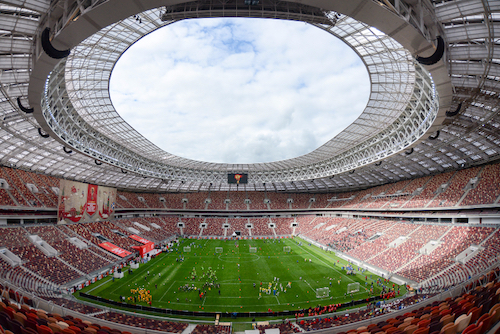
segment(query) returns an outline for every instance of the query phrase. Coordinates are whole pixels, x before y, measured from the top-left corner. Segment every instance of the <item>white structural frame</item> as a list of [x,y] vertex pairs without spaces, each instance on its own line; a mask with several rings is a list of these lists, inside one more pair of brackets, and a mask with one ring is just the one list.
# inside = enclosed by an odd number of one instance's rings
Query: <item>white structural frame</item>
[[56,64],[46,82],[41,101],[43,118],[36,118],[66,146],[98,160],[145,177],[200,183],[212,182],[225,183],[228,172],[249,172],[249,183],[293,182],[328,177],[357,169],[387,158],[415,145],[431,128],[437,119],[439,108],[439,99],[435,85],[428,72],[414,60],[411,54],[400,44],[380,31],[347,16],[332,12],[326,14],[336,19],[330,24],[311,22],[345,42],[361,57],[367,68],[371,82],[370,99],[364,112],[354,123],[324,145],[310,153],[296,158],[276,162],[256,164],[221,164],[201,162],[175,156],[156,147],[126,123],[113,108],[109,96],[108,85],[112,68],[121,55],[132,44],[146,34],[174,21],[161,22],[161,9],[157,8],[140,13],[142,25],[137,26],[137,17],[129,17],[98,31],[73,48],[70,56]]

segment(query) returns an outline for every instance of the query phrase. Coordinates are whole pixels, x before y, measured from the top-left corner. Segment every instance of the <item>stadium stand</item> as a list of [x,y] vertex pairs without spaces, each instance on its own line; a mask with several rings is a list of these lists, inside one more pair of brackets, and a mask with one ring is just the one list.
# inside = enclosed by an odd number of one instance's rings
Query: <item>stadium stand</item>
[[273,234],[272,230],[269,227],[270,219],[268,218],[251,218],[247,221],[251,224],[253,224],[253,228],[251,230],[252,236],[269,236]]
[[165,208],[164,203],[160,201],[160,195],[158,194],[146,193],[142,193],[138,195],[143,198],[145,201],[145,205],[150,208]]
[[[275,324],[258,323],[257,328],[261,333],[270,328],[279,328],[281,333],[295,333],[336,327],[348,333],[398,333],[409,333],[410,327],[412,333],[418,329],[422,333],[448,333],[447,328],[453,327],[453,333],[460,332],[479,327],[484,334],[497,323],[500,318],[498,311],[500,306],[498,289],[500,285],[496,280],[498,268],[468,285],[465,290],[453,297],[444,297],[421,294],[375,304],[370,307],[349,313],[335,313],[337,304],[300,310],[295,313],[295,321],[287,319]],[[33,308],[35,303],[29,298],[0,285],[0,292],[4,298],[0,306],[0,325],[2,329],[20,333],[29,328],[36,328],[38,334],[44,325],[51,331],[69,333],[66,329],[84,333],[94,333],[101,331],[118,334],[126,332],[114,328],[113,324],[123,324],[132,328],[154,329],[167,332],[181,333],[188,327],[188,323],[156,320],[109,311],[102,311],[98,308],[84,305],[63,298],[45,298],[53,303],[78,312],[84,320],[72,315],[63,316],[40,309]],[[193,329],[192,333],[230,333],[230,326],[198,325]],[[101,323],[99,319],[106,320]]]
[[450,181],[449,185],[444,192],[438,195],[428,206],[431,207],[445,206],[450,207],[456,205],[467,190],[465,188],[472,178],[476,177],[481,168],[477,167],[463,170],[457,171]]
[[202,231],[201,232],[200,225],[204,222],[204,218],[184,218],[183,217],[182,222],[184,222],[185,226],[183,230],[184,235],[189,236],[199,236]]
[[11,168],[1,167],[0,170],[0,178],[2,178],[8,182],[9,186],[9,191],[10,193],[14,198],[18,205],[23,206],[31,206],[25,198],[21,193],[16,184],[10,179],[9,175],[11,172]]
[[295,220],[292,218],[271,218],[271,222],[276,224],[275,225],[275,234],[283,236],[292,234],[292,232],[291,223]]
[[205,236],[223,236],[224,232],[222,227],[225,222],[226,222],[226,219],[222,218],[207,218],[205,222],[207,223],[207,227],[204,229],[203,234]]
[[231,218],[227,220],[227,223],[230,224],[230,228],[227,231],[227,235],[230,236],[234,233],[238,234],[238,231],[242,237],[244,237],[249,236],[249,232],[247,228],[245,226],[248,222],[248,218]]
[[247,192],[248,197],[251,201],[250,205],[250,209],[253,210],[268,210],[267,204],[263,202],[266,198],[266,193],[262,192]]
[[210,202],[207,208],[209,209],[216,210],[225,210],[227,209],[227,205],[225,202],[226,198],[227,200],[228,192],[210,192],[209,197],[210,195],[211,204]]
[[290,209],[290,207],[289,203],[287,203],[288,198],[289,198],[287,194],[284,194],[272,192],[267,192],[267,197],[270,201],[270,208],[274,210],[285,209]]
[[460,204],[460,206],[491,204],[495,203],[498,199],[500,195],[500,189],[498,186],[500,183],[500,164],[496,164],[494,165],[488,165],[484,167],[479,176],[479,181],[476,187],[470,190]]
[[11,197],[8,191],[8,190],[1,188],[0,191],[0,205],[3,206],[15,206],[17,205]]
[[188,199],[188,203],[186,205],[186,209],[194,210],[205,209],[206,204],[205,201],[208,197],[208,192],[200,192],[196,193],[190,193],[186,194],[186,198]]
[[228,209],[231,210],[247,210],[247,205],[245,202],[246,198],[247,200],[247,196],[246,192],[242,191],[239,191],[235,192],[229,192],[228,195],[228,200],[229,198],[230,202],[228,205]]

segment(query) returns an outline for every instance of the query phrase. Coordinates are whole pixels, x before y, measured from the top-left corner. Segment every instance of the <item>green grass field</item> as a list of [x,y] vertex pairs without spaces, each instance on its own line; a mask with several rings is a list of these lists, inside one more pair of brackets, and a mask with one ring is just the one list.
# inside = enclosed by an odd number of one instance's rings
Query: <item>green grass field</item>
[[[348,275],[340,268],[346,265],[345,261],[314,246],[310,246],[303,240],[297,238],[276,240],[228,240],[195,240],[183,239],[174,252],[161,254],[147,264],[143,264],[131,274],[125,269],[124,278],[112,280],[110,276],[81,290],[86,293],[118,301],[121,295],[126,298],[128,303],[147,305],[145,301],[134,301],[127,298],[139,295],[132,294],[130,290],[143,288],[150,291],[153,307],[193,311],[220,312],[266,312],[270,307],[273,311],[296,310],[312,306],[342,303],[369,297],[371,282],[380,278],[369,272],[361,273],[356,270],[356,275]],[[360,282],[360,292],[345,296],[348,283]],[[273,289],[277,287],[278,294],[262,292],[259,298],[260,283],[266,288],[271,284]],[[317,298],[316,289],[329,288],[329,297]],[[203,286],[208,283],[220,284],[220,288]],[[257,247],[257,253],[249,253],[249,246]],[[379,294],[380,290],[374,282],[374,295]],[[291,252],[287,253],[283,250],[283,246],[290,246]],[[184,246],[191,246],[191,252],[184,252]],[[216,253],[216,247],[223,247],[223,253]],[[186,285],[193,287],[188,292],[182,289]],[[207,293],[200,298],[200,288]],[[181,256],[185,257],[183,262],[175,261]],[[403,286],[400,294],[405,294]],[[285,288],[290,281],[291,287]],[[284,289],[280,289],[280,282]]]

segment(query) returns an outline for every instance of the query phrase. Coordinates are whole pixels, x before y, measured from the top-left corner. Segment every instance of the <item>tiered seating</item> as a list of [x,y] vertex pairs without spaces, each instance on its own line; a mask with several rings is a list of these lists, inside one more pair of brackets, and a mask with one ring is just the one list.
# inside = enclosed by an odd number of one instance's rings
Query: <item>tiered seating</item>
[[291,224],[294,220],[293,218],[272,218],[271,221],[276,224],[275,225],[275,231],[277,235],[286,236],[284,235],[289,235],[292,233],[292,229]]
[[447,173],[439,174],[432,177],[430,181],[426,185],[423,191],[419,195],[415,196],[409,201],[404,206],[404,208],[422,208],[426,206],[435,196],[438,189],[441,185],[448,182],[452,176],[453,176],[454,172],[449,172]]
[[14,182],[10,179],[9,175],[6,171],[11,169],[4,167],[0,167],[0,178],[4,179],[8,182],[10,186],[9,190],[12,195],[20,206],[29,206],[31,205],[27,203],[26,199],[22,196]]
[[109,265],[112,261],[107,261],[95,255],[87,249],[79,249],[67,240],[63,239],[56,243],[49,243],[53,247],[61,253],[57,256],[74,267],[88,274]]
[[0,189],[0,206],[16,206],[16,204],[9,195],[6,189]]
[[14,247],[10,249],[13,253],[20,257],[24,261],[23,266],[42,277],[43,277],[57,284],[62,284],[67,283],[80,277],[80,274],[64,264],[55,257],[49,258],[37,248],[33,244]]
[[311,204],[310,208],[326,208],[331,203],[327,201],[332,197],[332,194],[316,194],[313,196],[310,197],[315,197],[316,201]]
[[329,217],[324,217],[304,216],[300,216],[297,218],[298,226],[296,229],[296,234],[306,236],[314,240],[319,240],[322,234],[322,230],[319,230],[317,227],[330,221],[332,219]]
[[[385,195],[393,195],[397,193],[397,192],[401,190],[401,191],[412,181],[410,180],[406,180],[391,184],[391,186],[385,189]],[[374,202],[369,203],[367,207],[370,208],[381,208],[383,207],[392,200],[392,197],[381,197],[383,198],[378,198],[373,201]]]
[[220,236],[224,235],[224,232],[222,226],[224,222],[225,224],[225,219],[221,218],[208,218],[206,219],[207,227],[204,229],[203,234],[205,236]]
[[129,195],[128,193],[118,192],[117,191],[116,200],[116,201],[119,207],[124,208],[133,208],[133,206],[129,201],[127,196]]
[[23,181],[19,178],[17,174],[14,170],[10,168],[6,168],[2,167],[3,171],[7,174],[10,180],[10,185],[14,184],[18,191],[20,191],[22,195],[28,202],[31,206],[38,207],[42,206],[42,204],[40,200],[29,190]]
[[192,334],[231,334],[231,326],[210,325],[206,324],[198,324],[191,333]]
[[44,189],[39,188],[35,181],[30,176],[30,175],[34,175],[33,173],[29,173],[22,170],[17,169],[19,170],[10,169],[11,173],[16,175],[21,179],[21,183],[23,184],[25,188],[25,192],[32,192],[25,185],[29,183],[33,184],[38,187],[39,192],[35,194],[32,193],[33,196],[42,203],[42,206],[49,207],[56,207],[57,200],[56,202],[52,202],[50,198],[46,196],[43,190]]
[[402,193],[406,193],[409,195],[399,196],[394,198],[390,201],[383,207],[388,209],[393,208],[398,208],[400,207],[413,197],[413,193],[419,188],[421,188],[432,178],[430,176],[414,179],[402,190]]
[[[354,193],[355,197],[353,199],[345,201],[342,201],[342,205],[339,205],[339,207],[346,208],[353,208],[357,207],[357,205],[362,199],[368,195],[371,195],[373,190],[372,188],[371,188],[360,191]],[[350,197],[346,197],[344,198],[348,198]],[[332,207],[334,206],[329,206]]]
[[131,193],[126,193],[118,192],[118,194],[120,194],[126,197],[128,199],[127,200],[133,208],[147,208],[147,205],[143,202],[138,199],[138,195],[139,196],[143,197],[143,194]]
[[[499,309],[499,293],[500,283],[493,283],[496,275],[491,271],[481,281],[485,285],[477,287],[472,283],[467,286],[468,291],[454,298],[448,298],[425,303],[431,296],[420,294],[400,299],[388,300],[379,305],[339,315],[327,314],[336,310],[336,304],[300,310],[296,312],[296,318],[308,316],[313,318],[307,319],[299,319],[294,323],[284,319],[280,324],[257,326],[261,334],[267,328],[279,328],[281,332],[290,333],[315,330],[350,324],[366,319],[373,318],[369,325],[346,331],[353,334],[370,333],[397,334],[424,333],[486,333],[500,320]],[[35,303],[30,299],[22,296],[18,293],[0,286],[0,293],[5,297],[0,307],[0,332],[6,329],[14,333],[32,333],[26,328],[36,328],[38,333],[71,333],[63,328],[75,332],[89,334],[98,332],[118,334],[126,333],[113,328],[112,324],[105,327],[91,321],[85,321],[69,315],[62,317],[61,315],[31,308]],[[64,305],[84,314],[92,314],[97,318],[134,327],[179,333],[187,329],[187,324],[168,321],[153,320],[115,312],[100,312],[99,308],[76,305],[71,301],[59,298],[48,298],[58,305]],[[215,327],[211,325],[198,325],[192,333],[228,333],[230,328]],[[395,312],[392,317],[379,321],[372,317]],[[405,313],[404,308],[417,305],[419,302],[421,306]],[[22,300],[24,304],[20,305],[17,300]],[[19,323],[13,319],[22,319]],[[17,302],[10,302],[11,298]],[[43,326],[47,326],[46,331]]]
[[26,228],[30,234],[37,235],[54,248],[61,253],[57,256],[74,267],[88,274],[110,264],[110,261],[107,261],[97,256],[85,249],[79,249],[67,240],[68,237],[55,227],[53,226],[34,226]]
[[211,192],[210,195],[211,202],[208,206],[208,209],[215,210],[226,210],[226,206],[225,199],[227,198],[228,194],[227,192]]
[[132,234],[122,229],[115,225],[110,222],[103,221],[101,222],[96,222],[86,223],[85,227],[94,233],[98,233],[107,238],[110,242],[119,247],[126,250],[132,250],[132,246],[138,246],[142,245],[142,244],[132,239],[127,237],[122,237],[110,230],[119,230],[122,234],[128,235]]
[[[368,236],[364,228],[371,223],[367,221],[355,219],[333,218],[328,225],[335,224],[335,227],[329,229],[323,238],[326,244],[335,249],[344,252],[348,252],[365,242]],[[340,232],[342,228],[347,228],[347,230]]]
[[[394,240],[394,236],[385,232],[389,230],[394,227],[395,223],[392,223],[390,229],[386,229],[384,232],[384,234],[373,241],[367,241],[356,248],[348,252],[348,254],[357,258],[361,260],[365,261],[387,249],[387,245],[389,242]],[[377,232],[382,232],[381,230]]]
[[229,198],[231,202],[228,207],[229,210],[247,210],[247,204],[245,204],[245,199],[247,199],[246,192],[242,191],[238,192],[229,192],[228,194],[228,198]]
[[1,259],[0,260],[0,277],[7,279],[15,285],[24,289],[29,292],[42,296],[52,295],[53,286],[45,281],[42,280],[29,272],[24,270],[22,266],[13,267],[9,264]]
[[308,231],[312,229],[316,224],[313,225],[313,221],[320,218],[312,215],[305,215],[303,216],[298,216],[296,220],[298,226],[296,228],[296,234],[304,234]]
[[314,197],[314,195],[310,194],[295,193],[289,195],[289,198],[292,198],[293,201],[292,206],[293,209],[305,209],[309,208],[310,202],[309,203],[310,198]]
[[39,190],[44,192],[46,196],[50,198],[53,204],[54,202],[54,207],[56,207],[58,202],[58,197],[54,192],[51,187],[58,188],[59,188],[59,183],[60,183],[59,179],[41,174],[33,173],[29,173],[30,176],[35,180],[37,187]]
[[275,324],[261,325],[257,326],[258,331],[259,330],[260,334],[265,334],[265,330],[268,329],[278,328],[280,334],[282,333],[285,334],[300,333],[301,331],[290,323],[288,321],[287,323]]
[[470,180],[476,176],[480,169],[480,167],[474,167],[472,168],[466,169],[458,171],[451,180],[451,181],[445,192],[438,195],[429,205],[429,207],[450,207],[456,205],[464,193],[465,192],[464,187],[468,184]]
[[247,221],[252,224],[253,224],[253,227],[251,232],[253,237],[254,236],[266,236],[273,235],[273,234],[272,230],[268,227],[269,222],[270,224],[269,218],[251,218]]
[[230,227],[227,232],[227,236],[231,236],[234,232],[239,231],[241,232],[241,236],[249,236],[249,234],[248,230],[245,226],[248,222],[248,218],[232,218],[227,220],[230,225]]
[[101,257],[103,257],[111,262],[115,262],[118,258],[96,246],[103,241],[101,241],[95,237],[91,235],[89,231],[81,224],[74,224],[58,227],[62,230],[70,237],[77,237],[87,241],[86,243],[90,246],[88,250],[96,254]]
[[357,197],[358,193],[359,192],[347,192],[343,193],[335,194],[330,194],[329,199],[331,199],[335,198],[336,199],[332,201],[331,200],[329,206],[328,204],[328,208],[336,208],[344,206],[347,202],[352,201],[350,200],[346,200],[353,196]]
[[108,313],[94,315],[98,318],[114,322],[123,324],[134,327],[143,328],[151,328],[157,330],[174,333],[181,333],[187,328],[188,324],[186,323],[180,323],[168,321],[158,320],[146,318],[142,318],[115,312],[106,312]]
[[479,274],[488,268],[496,262],[498,257],[500,254],[500,229],[497,229],[494,233],[485,243],[480,245],[485,249],[471,259],[466,263],[466,267],[471,275]]
[[[132,228],[141,232],[140,235],[146,239],[154,242],[158,242],[166,239],[179,232],[177,228],[177,232],[170,232],[165,230],[163,220],[157,217],[145,217],[147,218],[124,219],[118,221],[121,226]],[[150,231],[145,230],[138,226],[133,223],[136,222],[146,227],[150,228]],[[163,228],[158,229],[149,224],[153,222],[162,227]],[[129,234],[135,234],[130,231]]]
[[98,308],[86,305],[70,300],[62,298],[44,298],[44,299],[52,301],[54,304],[58,305],[63,306],[68,309],[84,314],[90,314],[100,312],[102,312],[102,310]]
[[160,196],[159,194],[143,193],[142,193],[138,195],[142,197],[145,199],[146,203],[146,205],[150,208],[164,208],[164,206],[162,202],[160,200]]
[[268,210],[267,204],[264,203],[265,196],[265,192],[252,192],[252,191],[247,193],[248,197],[251,201],[250,208],[252,210]]
[[186,209],[196,210],[205,208],[205,201],[208,197],[208,192],[198,192],[196,193],[190,193],[186,194],[186,198],[188,198],[188,202],[186,206]]
[[184,235],[186,235],[199,236],[200,232],[200,224],[205,220],[202,218],[183,218],[182,220],[185,224],[185,226],[183,230]]
[[[390,184],[387,184],[371,188],[371,196],[364,196],[352,207],[361,208],[367,208],[372,207],[371,205],[376,200],[374,197],[384,193],[388,194],[393,184],[388,183]],[[378,206],[374,206],[373,207],[377,207]]]
[[287,199],[289,198],[288,194],[277,193],[273,192],[267,192],[267,197],[270,201],[270,208],[274,210],[279,209],[289,209],[290,207],[288,203],[287,204]]
[[452,265],[457,255],[473,244],[477,245],[494,231],[490,228],[467,227],[455,226],[441,239],[443,243],[429,255],[422,255],[399,272],[399,274],[405,277],[419,282],[435,275]]
[[163,227],[163,229],[167,234],[169,237],[172,236],[179,235],[179,229],[177,226],[178,218],[176,217],[163,217],[159,218],[151,217],[147,219],[149,220],[149,221]]
[[479,182],[475,188],[471,190],[460,204],[462,206],[472,205],[493,204],[500,195],[500,187],[498,186],[500,183],[500,164],[496,164],[494,165],[487,165],[481,173]]
[[[397,247],[393,248],[388,248],[385,252],[368,261],[372,264],[389,271],[393,271],[409,261],[416,256],[416,251],[422,247],[423,243],[419,242],[406,241]],[[394,226],[383,235],[387,238],[388,242],[387,246],[389,246],[391,242],[402,236],[407,236],[417,228],[419,227],[418,225],[399,223]]]

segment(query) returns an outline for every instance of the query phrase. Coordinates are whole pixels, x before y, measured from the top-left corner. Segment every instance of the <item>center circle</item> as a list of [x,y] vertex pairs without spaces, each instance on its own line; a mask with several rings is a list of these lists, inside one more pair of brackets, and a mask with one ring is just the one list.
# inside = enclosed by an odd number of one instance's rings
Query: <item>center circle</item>
[[140,39],[123,54],[114,67],[110,83],[110,95],[114,106],[124,120],[159,147],[170,153],[186,158],[202,161],[225,163],[257,163],[288,159],[306,154],[321,146],[354,121],[366,106],[371,88],[366,68],[356,53],[340,40],[328,33],[304,22],[267,19],[235,18],[185,19],[157,30]]

